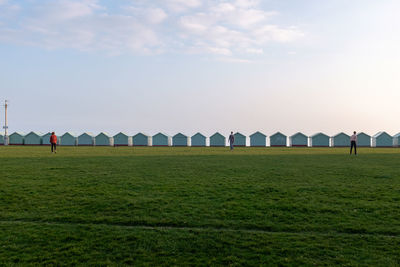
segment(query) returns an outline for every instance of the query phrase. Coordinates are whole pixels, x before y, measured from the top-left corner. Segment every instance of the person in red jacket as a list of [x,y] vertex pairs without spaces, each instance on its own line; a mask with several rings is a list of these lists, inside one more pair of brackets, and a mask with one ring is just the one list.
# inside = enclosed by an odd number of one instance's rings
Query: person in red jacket
[[55,134],[55,132],[52,132],[51,137],[50,135],[51,150],[52,154],[53,152],[56,153],[57,137]]

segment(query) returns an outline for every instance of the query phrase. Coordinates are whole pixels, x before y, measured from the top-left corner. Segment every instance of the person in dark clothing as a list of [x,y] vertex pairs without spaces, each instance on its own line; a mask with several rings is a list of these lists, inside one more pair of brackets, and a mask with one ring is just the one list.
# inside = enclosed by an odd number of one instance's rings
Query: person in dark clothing
[[350,154],[352,154],[352,150],[354,146],[354,152],[356,156],[357,154],[357,138],[356,131],[354,131],[352,136],[350,138],[351,143]]
[[233,150],[234,146],[234,136],[232,131],[229,137],[230,149]]
[[51,152],[58,153],[56,152],[57,140],[57,135],[56,137],[55,132],[52,132],[52,133],[50,137],[51,148]]

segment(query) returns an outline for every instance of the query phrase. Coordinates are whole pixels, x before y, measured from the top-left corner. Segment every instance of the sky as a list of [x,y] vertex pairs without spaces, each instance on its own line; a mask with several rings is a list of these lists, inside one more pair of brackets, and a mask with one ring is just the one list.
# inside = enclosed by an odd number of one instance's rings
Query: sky
[[[185,0],[0,0],[0,101],[9,100],[9,131],[29,132],[34,131],[42,132],[55,131],[60,134],[68,131],[78,134],[89,132],[96,134],[103,131],[113,134],[122,131],[132,135],[141,132],[152,134],[162,132],[173,135],[179,132],[189,135],[199,132],[209,136],[218,131],[227,136],[232,131],[249,135],[257,131],[270,135],[278,131],[290,135],[299,131],[309,135],[320,132],[332,135],[341,132],[363,131],[371,135],[383,130],[392,135],[400,132],[399,114],[400,92],[400,1],[396,0],[235,0],[231,1]],[[0,109],[0,124],[4,126],[4,110]]]

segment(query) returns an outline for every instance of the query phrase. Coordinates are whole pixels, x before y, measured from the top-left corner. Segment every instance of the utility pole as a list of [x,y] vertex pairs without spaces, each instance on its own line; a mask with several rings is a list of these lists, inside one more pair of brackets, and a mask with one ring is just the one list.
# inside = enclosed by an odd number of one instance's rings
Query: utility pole
[[4,103],[5,111],[5,123],[4,127],[3,127],[5,131],[4,138],[4,145],[8,145],[9,141],[8,143],[8,129],[7,116],[8,100],[5,100],[5,105]]

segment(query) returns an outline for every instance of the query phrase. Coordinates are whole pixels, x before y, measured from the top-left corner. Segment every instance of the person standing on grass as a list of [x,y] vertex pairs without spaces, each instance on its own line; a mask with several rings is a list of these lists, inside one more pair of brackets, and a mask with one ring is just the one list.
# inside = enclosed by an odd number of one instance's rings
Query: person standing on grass
[[234,136],[232,131],[229,137],[230,149],[231,150],[233,150],[234,140]]
[[354,131],[352,136],[350,137],[351,145],[350,151],[350,155],[352,154],[352,150],[354,146],[354,152],[356,156],[357,154],[357,138],[356,131]]
[[57,137],[55,134],[55,132],[52,132],[51,137],[50,135],[51,150],[52,154],[53,152],[56,153]]

